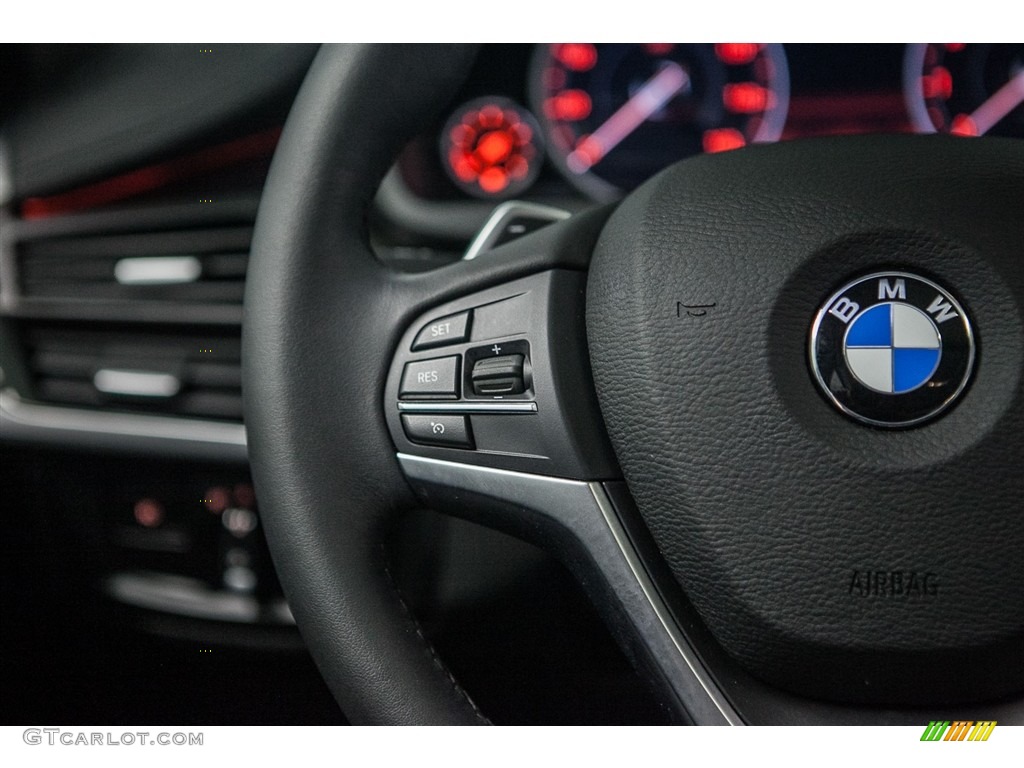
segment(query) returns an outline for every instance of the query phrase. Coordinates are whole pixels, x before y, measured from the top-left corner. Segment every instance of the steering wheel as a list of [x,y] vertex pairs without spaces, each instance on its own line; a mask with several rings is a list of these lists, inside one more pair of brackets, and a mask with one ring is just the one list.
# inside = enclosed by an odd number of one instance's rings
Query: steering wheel
[[699,724],[869,722],[921,722],[922,718],[1024,720],[1024,472],[1024,216],[1024,147],[1020,141],[926,136],[854,137],[775,144],[687,160],[664,171],[613,207],[594,209],[436,271],[406,275],[382,265],[371,250],[366,215],[377,187],[403,145],[453,97],[477,54],[471,46],[324,46],[301,87],[274,158],[258,217],[245,301],[244,356],[246,417],[251,459],[273,557],[298,625],[331,690],[353,723],[485,723],[487,719],[438,658],[391,580],[382,542],[390,524],[403,510],[426,506],[513,532],[555,553],[576,575],[640,673],[655,684],[675,721]]

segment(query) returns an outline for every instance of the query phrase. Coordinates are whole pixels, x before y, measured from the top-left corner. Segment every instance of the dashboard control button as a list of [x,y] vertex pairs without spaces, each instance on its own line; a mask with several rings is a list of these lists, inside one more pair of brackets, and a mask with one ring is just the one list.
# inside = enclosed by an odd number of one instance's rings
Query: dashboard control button
[[417,351],[434,347],[466,341],[469,337],[470,311],[460,313],[441,318],[433,321],[424,326],[419,332],[412,346],[412,351]]
[[404,369],[400,392],[400,398],[449,399],[458,399],[459,356],[446,357],[407,363]]
[[481,396],[494,396],[520,394],[525,391],[524,368],[524,354],[513,354],[479,359],[472,369],[471,379],[474,394]]
[[473,448],[473,442],[470,433],[467,417],[462,415],[415,415],[403,414],[401,418],[404,431],[409,440],[419,444],[449,447]]

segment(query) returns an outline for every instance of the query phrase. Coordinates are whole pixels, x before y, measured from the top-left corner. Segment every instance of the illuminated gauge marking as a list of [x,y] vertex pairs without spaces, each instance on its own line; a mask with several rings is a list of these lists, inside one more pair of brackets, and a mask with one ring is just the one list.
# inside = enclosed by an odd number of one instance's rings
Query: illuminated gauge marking
[[540,130],[534,118],[526,109],[503,97],[487,97],[466,103],[455,110],[442,132],[440,149],[448,177],[462,190],[475,196],[487,198],[513,197],[524,191],[535,181],[541,166]]
[[671,163],[695,154],[733,150],[752,143],[776,141],[781,134],[788,106],[788,72],[782,46],[751,43],[724,43],[715,45],[562,43],[536,48],[531,77],[531,103],[542,124],[550,157],[571,183],[595,198],[612,199],[635,187]]
[[1024,138],[1024,43],[1002,44],[928,43],[907,46],[904,62],[904,92],[909,114],[916,130],[923,133],[940,132],[963,136],[991,135]]

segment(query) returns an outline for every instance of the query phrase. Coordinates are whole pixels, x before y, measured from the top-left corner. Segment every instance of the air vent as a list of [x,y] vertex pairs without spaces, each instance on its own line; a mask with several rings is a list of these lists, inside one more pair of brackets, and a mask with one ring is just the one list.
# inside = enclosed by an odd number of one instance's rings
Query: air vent
[[206,335],[192,330],[177,332],[171,329],[148,330],[114,327],[71,328],[51,323],[35,323],[24,329],[23,337],[33,400],[49,403],[102,409],[231,420],[240,420],[242,416],[240,353],[240,336],[221,328]]
[[225,228],[103,236],[84,236],[26,241],[20,245],[18,259],[21,294],[25,299],[60,299],[78,302],[171,302],[189,305],[241,305],[252,227]]

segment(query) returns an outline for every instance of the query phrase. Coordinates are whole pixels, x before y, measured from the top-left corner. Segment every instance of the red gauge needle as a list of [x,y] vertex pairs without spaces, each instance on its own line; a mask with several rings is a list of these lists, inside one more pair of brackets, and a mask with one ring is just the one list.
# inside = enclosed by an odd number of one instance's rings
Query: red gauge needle
[[682,90],[688,87],[690,80],[688,74],[679,64],[670,61],[665,63],[659,72],[646,81],[631,98],[592,133],[581,140],[567,158],[567,164],[572,173],[583,174],[608,154],[611,150],[632,133],[655,112],[663,106]]
[[959,135],[980,136],[986,133],[1015,108],[1024,101],[1024,71],[1019,72],[983,103],[970,115],[959,115],[954,119],[951,132]]

